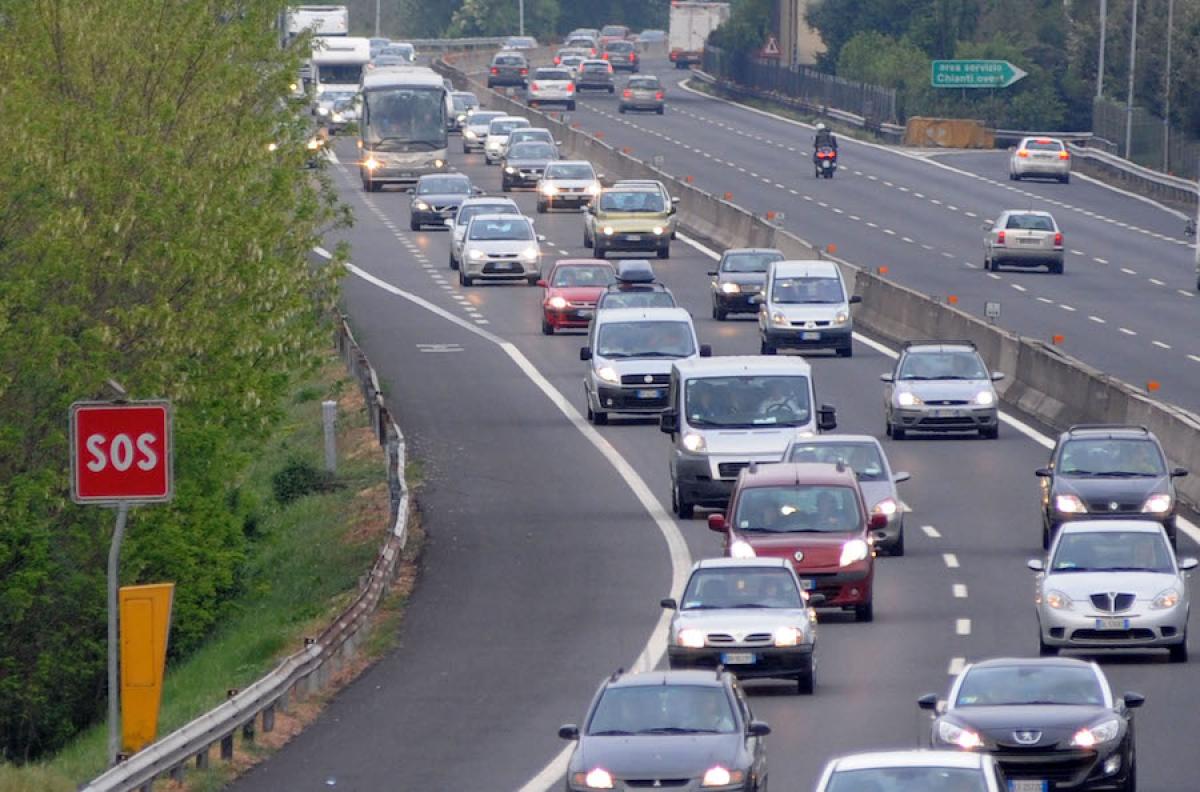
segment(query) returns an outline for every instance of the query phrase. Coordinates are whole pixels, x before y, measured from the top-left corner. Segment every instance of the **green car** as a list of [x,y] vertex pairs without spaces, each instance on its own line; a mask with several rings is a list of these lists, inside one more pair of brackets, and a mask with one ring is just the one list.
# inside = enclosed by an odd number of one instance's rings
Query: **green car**
[[651,186],[622,186],[604,189],[588,207],[584,215],[584,246],[593,249],[596,258],[605,258],[609,252],[654,252],[661,259],[669,258],[672,224],[676,210],[674,203],[666,198],[661,190]]

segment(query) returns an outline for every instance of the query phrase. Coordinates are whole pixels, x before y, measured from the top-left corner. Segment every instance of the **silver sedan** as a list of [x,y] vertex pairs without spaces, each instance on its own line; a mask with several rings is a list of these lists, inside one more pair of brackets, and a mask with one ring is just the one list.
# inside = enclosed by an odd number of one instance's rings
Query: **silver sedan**
[[1161,525],[1155,521],[1127,520],[1079,521],[1063,524],[1045,561],[1033,558],[1027,565],[1038,573],[1035,596],[1039,627],[1040,654],[1053,655],[1063,648],[1167,648],[1171,662],[1186,662],[1189,599],[1185,572],[1200,564],[1195,558],[1176,559]]
[[661,116],[665,111],[665,90],[657,77],[651,75],[630,77],[623,89],[619,105],[619,112],[624,113],[630,110],[655,112]]
[[998,271],[1001,264],[1022,267],[1046,266],[1051,273],[1062,274],[1064,270],[1064,236],[1051,214],[1043,211],[1021,210],[1009,210],[1001,213],[995,223],[983,225],[986,232],[984,239],[984,271]]
[[1070,180],[1071,162],[1070,153],[1062,140],[1051,138],[1032,138],[1028,137],[1023,139],[1017,147],[1013,149],[1010,157],[1009,176],[1011,180],[1019,180],[1029,176],[1053,178],[1067,184]]

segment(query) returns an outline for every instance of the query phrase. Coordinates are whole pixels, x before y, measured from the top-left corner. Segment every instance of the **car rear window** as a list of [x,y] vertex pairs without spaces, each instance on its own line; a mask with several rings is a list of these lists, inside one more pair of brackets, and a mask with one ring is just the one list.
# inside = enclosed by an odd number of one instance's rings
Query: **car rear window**
[[563,69],[558,69],[542,68],[535,71],[535,78],[541,80],[548,80],[552,81],[556,80],[567,81],[571,79],[569,72]]
[[793,446],[789,457],[786,461],[796,463],[846,464],[853,470],[860,481],[878,481],[885,480],[885,472],[883,462],[878,448],[873,442],[821,442],[804,444],[798,443]]
[[976,769],[932,767],[902,767],[895,767],[838,771],[831,776],[826,792],[896,792],[907,790],[927,790],[934,791],[949,790],[953,792],[987,792],[988,787],[983,773]]
[[515,65],[520,66],[525,64],[524,57],[512,55],[510,56],[497,56],[494,61],[494,65]]
[[639,78],[631,78],[628,83],[628,87],[635,89],[641,89],[654,90],[658,89],[660,85],[657,79],[652,77],[641,77]]
[[1059,151],[1063,150],[1063,145],[1060,141],[1047,139],[1042,139],[1038,140],[1027,140],[1025,147],[1027,150],[1040,151]]
[[858,498],[854,489],[844,486],[792,484],[794,485],[750,487],[742,490],[738,498],[734,520],[739,531],[769,533],[813,532],[848,533],[861,529],[861,517]]
[[1029,230],[1054,231],[1054,222],[1047,216],[1043,215],[1021,214],[1009,215],[1006,225],[1007,229]]
[[626,52],[634,50],[634,46],[631,42],[623,41],[613,41],[606,44],[605,50],[611,52]]

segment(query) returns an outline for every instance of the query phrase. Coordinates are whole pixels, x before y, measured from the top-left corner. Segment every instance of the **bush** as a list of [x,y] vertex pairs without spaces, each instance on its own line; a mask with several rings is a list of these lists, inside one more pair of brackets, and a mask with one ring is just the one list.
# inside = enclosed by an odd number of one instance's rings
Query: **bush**
[[307,461],[293,458],[272,477],[272,490],[277,501],[283,505],[307,495],[332,491],[338,487],[335,475],[327,471],[317,468]]

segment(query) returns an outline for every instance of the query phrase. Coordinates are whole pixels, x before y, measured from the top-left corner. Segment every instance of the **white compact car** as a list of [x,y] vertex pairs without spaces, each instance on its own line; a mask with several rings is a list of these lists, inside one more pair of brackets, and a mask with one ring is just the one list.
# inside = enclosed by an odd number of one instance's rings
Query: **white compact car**
[[462,255],[459,264],[459,284],[469,286],[476,280],[501,280],[524,279],[533,287],[540,279],[541,250],[539,243],[545,239],[534,232],[532,221],[527,217],[509,214],[480,214],[470,219],[464,235]]
[[520,216],[522,212],[512,199],[481,196],[464,200],[460,206],[454,218],[446,220],[446,225],[451,229],[451,241],[449,253],[449,268],[457,271],[462,253],[468,223],[474,216],[482,214],[511,214]]
[[490,165],[497,164],[503,158],[510,133],[515,129],[529,127],[530,123],[527,119],[514,116],[502,116],[492,120],[489,125],[487,135],[483,142],[483,149],[486,162]]
[[778,261],[770,263],[763,292],[753,299],[760,306],[759,323],[762,354],[771,355],[784,348],[801,349],[826,348],[843,357],[851,357],[853,324],[850,309],[851,304],[861,302],[861,297],[848,295],[838,266],[834,262],[816,260],[812,261]]
[[1010,180],[1020,180],[1026,177],[1052,178],[1067,184],[1070,179],[1071,157],[1066,145],[1062,140],[1051,138],[1027,138],[1023,139],[1013,151],[1010,158],[1009,174]]

